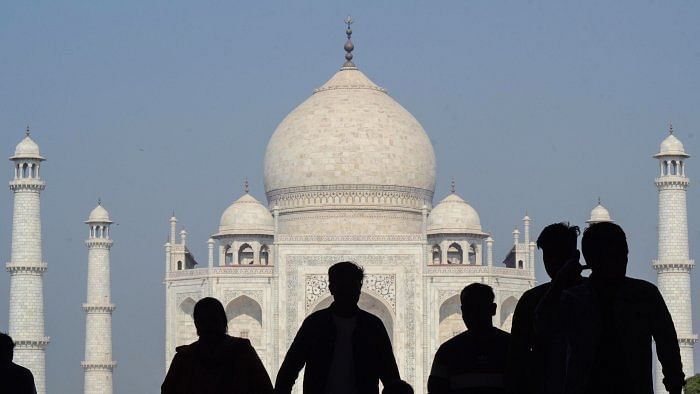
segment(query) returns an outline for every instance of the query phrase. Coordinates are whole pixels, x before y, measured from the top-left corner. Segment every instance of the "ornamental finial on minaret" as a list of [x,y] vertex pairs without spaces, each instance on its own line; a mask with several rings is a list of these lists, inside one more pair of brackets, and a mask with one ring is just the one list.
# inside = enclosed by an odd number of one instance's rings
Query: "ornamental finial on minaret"
[[672,122],[669,122],[669,134],[672,135],[673,133],[673,127]]
[[244,193],[247,194],[249,193],[249,183],[247,177],[246,177],[244,181]]
[[25,132],[25,136],[29,137],[30,135],[30,127],[28,123],[26,126]]
[[454,177],[452,177],[451,180],[451,193],[454,194],[456,193],[456,186]]
[[352,33],[351,25],[354,21],[349,14],[344,21],[347,26],[346,31],[347,40],[344,46],[346,52],[345,57],[346,60],[342,67],[343,68],[356,68],[355,64],[352,62],[353,56],[352,52],[354,49],[354,45],[351,39]]

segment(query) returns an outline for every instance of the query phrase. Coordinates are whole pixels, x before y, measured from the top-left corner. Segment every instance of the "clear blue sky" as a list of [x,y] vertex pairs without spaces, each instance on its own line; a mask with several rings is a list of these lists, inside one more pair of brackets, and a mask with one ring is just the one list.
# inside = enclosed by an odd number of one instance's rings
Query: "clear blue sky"
[[[418,118],[434,143],[438,166],[437,200],[449,191],[450,176],[456,179],[458,192],[479,211],[484,228],[493,232],[499,262],[511,244],[511,231],[528,209],[536,232],[552,221],[569,220],[582,226],[598,196],[628,233],[631,248],[630,275],[654,281],[651,261],[656,255],[657,194],[653,183],[658,167],[652,156],[665,136],[669,119],[690,155],[688,175],[700,182],[700,40],[700,3],[694,1],[408,2],[281,2],[173,1],[71,2],[4,2],[0,16],[0,148],[8,158],[28,122],[48,161],[42,170],[48,185],[42,197],[45,259],[50,267],[45,277],[47,333],[53,338],[47,353],[48,386],[53,393],[81,392],[86,268],[85,219],[100,195],[117,223],[113,228],[112,293],[117,309],[114,315],[115,392],[156,393],[164,372],[164,244],[172,209],[188,229],[191,247],[200,261],[206,260],[206,238],[215,231],[222,211],[241,194],[244,176],[250,178],[252,194],[262,201],[262,158],[267,141],[281,119],[334,73],[342,63],[345,15],[354,15],[355,63]],[[692,184],[688,194],[691,255],[700,259],[700,188]],[[0,257],[9,260],[12,196],[8,189],[0,195]],[[6,328],[9,274],[0,274],[0,329]],[[698,290],[694,295],[696,333],[700,328]],[[5,180],[11,179],[11,165],[6,161]],[[700,284],[698,268],[692,273],[695,286]]]

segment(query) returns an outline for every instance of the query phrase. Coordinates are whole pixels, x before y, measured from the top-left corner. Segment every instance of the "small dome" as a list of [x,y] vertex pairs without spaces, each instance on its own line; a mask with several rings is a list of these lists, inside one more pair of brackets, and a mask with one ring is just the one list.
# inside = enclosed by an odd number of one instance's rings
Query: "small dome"
[[598,203],[598,205],[591,210],[590,219],[585,222],[591,224],[603,222],[613,222],[610,215],[609,211],[605,207]]
[[483,234],[478,213],[472,207],[455,193],[449,195],[433,208],[428,218],[427,229],[427,234],[458,233]]
[[14,155],[9,159],[20,159],[24,158],[44,160],[45,159],[41,156],[38,144],[32,140],[28,135],[16,146]]
[[659,153],[654,157],[665,156],[680,156],[686,157],[690,156],[686,154],[682,143],[674,134],[670,134],[661,142]]
[[259,234],[270,235],[274,235],[274,220],[268,209],[252,196],[246,193],[227,208],[221,216],[218,235]]
[[108,211],[99,203],[91,212],[88,219],[86,223],[111,223]]

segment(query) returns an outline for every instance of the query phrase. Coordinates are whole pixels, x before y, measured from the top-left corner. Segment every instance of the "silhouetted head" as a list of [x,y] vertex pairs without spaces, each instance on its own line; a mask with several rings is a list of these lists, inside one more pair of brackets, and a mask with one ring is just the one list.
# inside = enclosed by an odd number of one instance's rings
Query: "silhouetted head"
[[13,358],[13,350],[15,346],[14,342],[8,334],[0,332],[0,364],[7,364],[11,362]]
[[621,278],[625,276],[628,259],[628,247],[625,233],[619,225],[609,222],[603,222],[590,225],[584,232],[582,239],[582,252],[587,263],[591,269],[591,278]]
[[344,308],[356,306],[359,300],[364,276],[364,271],[362,267],[353,262],[346,261],[337,263],[331,266],[328,271],[329,279],[329,289],[334,298],[335,304],[339,307]]
[[395,380],[391,382],[383,389],[382,394],[414,394],[413,388],[406,382],[402,380]]
[[544,228],[537,239],[537,247],[543,251],[543,260],[546,271],[550,278],[554,278],[559,270],[570,257],[575,253],[577,246],[577,238],[580,233],[578,226],[572,226],[567,222],[563,222],[548,225]]
[[466,326],[470,330],[492,327],[492,318],[496,312],[496,305],[494,302],[495,296],[492,288],[487,285],[479,283],[474,283],[465,287],[462,291],[460,295],[462,316]]
[[203,339],[219,337],[227,333],[227,317],[223,306],[219,300],[211,297],[207,297],[200,300],[195,304],[193,316],[198,336]]

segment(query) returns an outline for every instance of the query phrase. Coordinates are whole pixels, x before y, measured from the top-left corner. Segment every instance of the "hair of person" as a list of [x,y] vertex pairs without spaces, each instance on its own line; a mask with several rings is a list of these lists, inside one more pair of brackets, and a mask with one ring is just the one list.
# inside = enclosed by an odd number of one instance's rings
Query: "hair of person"
[[218,299],[211,297],[204,297],[195,304],[193,314],[195,325],[199,322],[211,322],[218,325],[223,335],[227,332],[227,318],[225,310],[222,304]]
[[576,240],[580,233],[579,226],[572,225],[568,222],[560,222],[546,226],[540,233],[536,242],[538,249],[545,249],[551,247],[560,245],[564,242],[572,248],[576,248]]
[[463,305],[468,302],[475,302],[486,304],[491,304],[494,302],[495,296],[493,289],[489,286],[481,283],[472,283],[463,289],[460,294],[460,300]]
[[15,345],[14,341],[13,340],[7,333],[1,332],[0,333],[0,351],[3,355],[8,353],[12,351],[14,349]]
[[343,261],[332,265],[328,270],[329,282],[333,282],[338,279],[345,278],[351,278],[359,282],[362,282],[364,278],[364,269],[359,265],[353,262],[349,261]]
[[597,251],[593,253],[599,254],[601,251],[609,255],[616,255],[620,257],[626,256],[629,251],[625,231],[618,225],[611,222],[602,222],[598,223],[594,223],[584,230],[583,236],[581,241],[582,251],[585,257],[586,254],[591,255],[591,252]]

